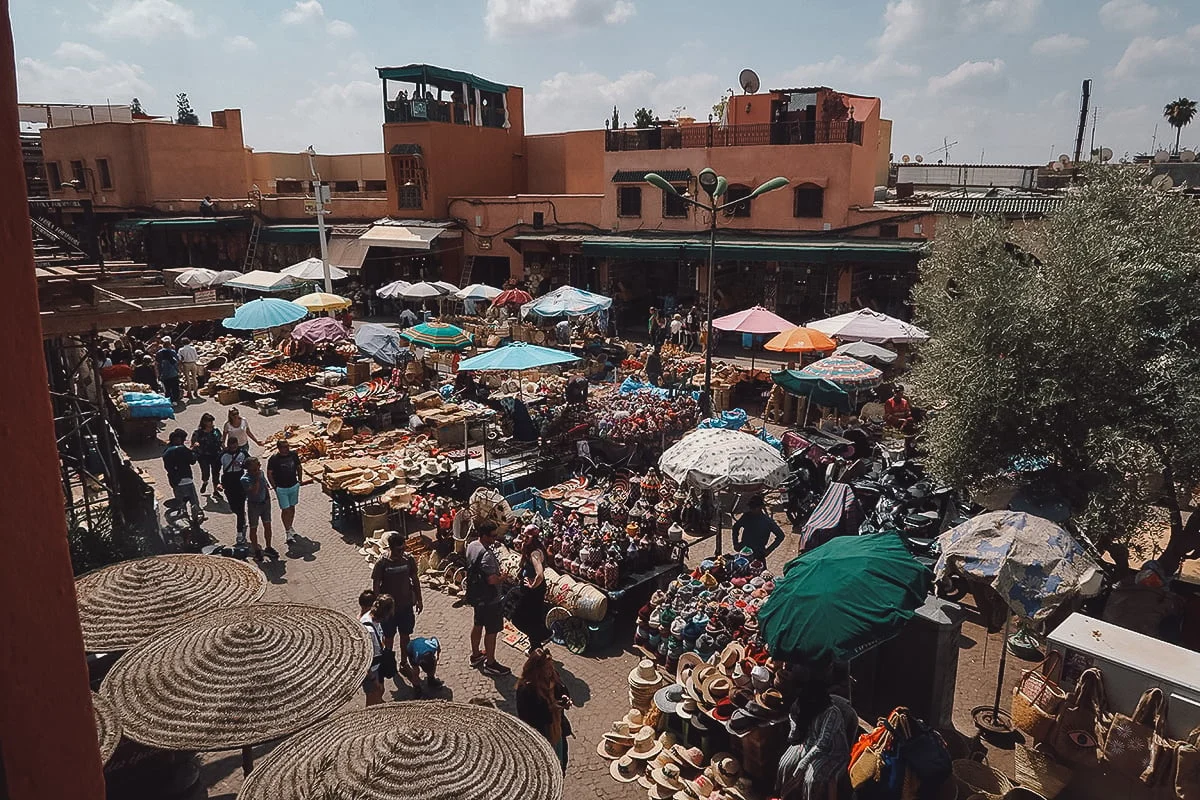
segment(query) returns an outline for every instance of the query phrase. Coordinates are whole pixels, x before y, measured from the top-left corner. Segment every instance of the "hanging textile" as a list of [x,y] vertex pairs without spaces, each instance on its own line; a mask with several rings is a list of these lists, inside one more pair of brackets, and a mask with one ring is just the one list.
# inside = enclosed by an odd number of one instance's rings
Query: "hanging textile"
[[475,101],[475,123],[478,127],[483,125],[482,110],[482,99],[480,90],[477,87],[474,91]]

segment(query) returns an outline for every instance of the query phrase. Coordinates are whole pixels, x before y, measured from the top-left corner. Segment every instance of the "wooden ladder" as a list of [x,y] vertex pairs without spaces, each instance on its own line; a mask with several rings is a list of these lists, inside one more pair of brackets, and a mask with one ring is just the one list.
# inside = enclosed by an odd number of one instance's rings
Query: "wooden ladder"
[[460,287],[464,288],[470,284],[476,257],[474,256],[466,256],[462,273],[459,282]]
[[249,238],[242,270],[243,273],[250,271],[253,267],[257,254],[257,246],[260,238],[261,230],[261,224],[257,217],[254,217],[252,227]]

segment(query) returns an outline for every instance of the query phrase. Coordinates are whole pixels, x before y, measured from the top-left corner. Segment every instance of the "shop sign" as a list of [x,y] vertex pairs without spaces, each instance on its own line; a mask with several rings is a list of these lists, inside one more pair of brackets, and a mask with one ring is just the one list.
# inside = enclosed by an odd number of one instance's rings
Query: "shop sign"
[[215,289],[206,289],[194,292],[194,303],[196,304],[213,303],[217,301],[217,293]]

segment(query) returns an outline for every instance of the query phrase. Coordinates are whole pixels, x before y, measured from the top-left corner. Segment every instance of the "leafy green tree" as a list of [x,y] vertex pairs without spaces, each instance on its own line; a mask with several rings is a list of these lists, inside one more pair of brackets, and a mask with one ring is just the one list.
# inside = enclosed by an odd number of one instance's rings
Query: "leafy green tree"
[[1179,145],[1182,128],[1187,125],[1194,119],[1197,109],[1197,102],[1184,97],[1180,97],[1164,106],[1164,117],[1172,127],[1176,128],[1176,135],[1175,152],[1179,153]]
[[177,110],[176,123],[183,125],[200,125],[200,120],[192,108],[186,93],[181,92],[177,96]]
[[634,127],[640,129],[654,127],[656,122],[656,118],[653,111],[645,107],[641,107],[635,111]]
[[1171,540],[1161,560],[1170,572],[1200,545],[1200,524],[1185,530],[1180,509],[1200,479],[1200,207],[1187,197],[1150,188],[1143,168],[1096,167],[1041,228],[1018,229],[996,220],[981,219],[940,229],[932,256],[921,263],[921,280],[914,292],[918,318],[933,334],[922,350],[912,380],[921,396],[939,409],[927,424],[931,466],[942,477],[959,486],[974,486],[1008,469],[1016,457],[1045,456],[1057,466],[1059,488],[1072,505],[1072,524],[1120,561],[1160,502],[1170,515]]
[[135,115],[144,115],[145,113],[139,99],[135,97],[131,100],[130,107],[131,113]]

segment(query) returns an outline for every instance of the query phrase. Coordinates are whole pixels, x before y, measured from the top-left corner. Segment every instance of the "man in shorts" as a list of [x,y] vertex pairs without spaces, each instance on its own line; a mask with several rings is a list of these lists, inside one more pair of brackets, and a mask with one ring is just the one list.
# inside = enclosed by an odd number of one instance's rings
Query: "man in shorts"
[[[262,562],[264,553],[275,561],[280,557],[272,545],[270,487],[267,477],[263,472],[258,458],[252,457],[245,462],[245,472],[241,479],[245,495],[250,539],[254,552],[254,557],[257,562]],[[265,544],[265,550],[259,546],[257,532],[260,521],[263,527]]]
[[280,439],[277,443],[277,452],[267,460],[267,474],[274,489],[281,513],[281,521],[284,528],[286,544],[290,545],[295,541],[296,535],[293,525],[300,492],[300,459],[298,453],[291,451],[289,442],[285,439]]
[[[383,534],[382,539],[388,551],[376,563],[372,571],[373,590],[378,594],[387,594],[393,596],[395,607],[392,616],[383,622],[384,647],[397,653],[397,673],[395,677],[397,688],[401,686],[400,675],[404,674],[411,682],[414,692],[418,697],[422,694],[419,671],[408,660],[409,639],[415,627],[416,614],[422,613],[423,604],[416,562],[406,551],[406,539],[400,532],[390,531]],[[400,646],[393,647],[398,637]]]
[[[474,605],[473,626],[470,635],[472,653],[470,662],[472,667],[482,669],[487,675],[498,676],[511,674],[511,669],[495,660],[496,637],[503,627],[503,612],[500,585],[502,581],[499,560],[493,548],[497,540],[497,525],[489,520],[485,520],[475,529],[478,537],[467,546],[466,555],[469,570],[478,569],[482,582],[478,595],[468,600]],[[484,650],[480,650],[481,638]]]
[[426,685],[432,691],[438,691],[444,686],[444,682],[436,677],[436,670],[439,662],[441,649],[437,637],[412,637],[407,648],[407,657],[409,662],[415,669],[419,669],[424,672]]

